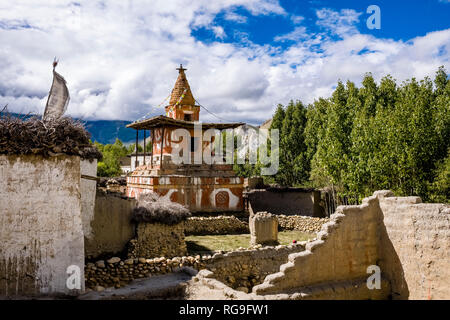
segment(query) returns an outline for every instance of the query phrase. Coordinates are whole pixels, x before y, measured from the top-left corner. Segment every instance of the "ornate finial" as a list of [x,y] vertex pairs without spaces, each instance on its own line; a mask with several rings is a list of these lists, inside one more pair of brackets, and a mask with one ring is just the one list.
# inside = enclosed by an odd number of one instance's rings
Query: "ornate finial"
[[178,70],[180,74],[182,72],[188,69],[183,68],[182,65],[183,64],[180,64],[180,67],[175,70]]

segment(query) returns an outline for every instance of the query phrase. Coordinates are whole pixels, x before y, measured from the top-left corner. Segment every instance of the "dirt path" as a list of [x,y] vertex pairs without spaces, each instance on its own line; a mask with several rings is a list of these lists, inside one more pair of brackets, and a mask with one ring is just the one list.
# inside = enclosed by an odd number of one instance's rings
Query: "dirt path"
[[216,289],[212,289],[198,281],[193,281],[196,271],[190,268],[182,268],[177,272],[161,275],[153,276],[149,278],[138,279],[119,289],[109,288],[101,292],[93,291],[81,295],[76,299],[85,300],[139,300],[162,299],[203,300],[230,300],[230,298],[224,295],[223,291]]
[[199,282],[195,282],[191,280],[187,283],[184,299],[189,300],[230,300],[230,298],[225,296],[222,290],[212,289],[204,285]]
[[110,288],[100,292],[92,291],[77,297],[81,300],[124,300],[131,299],[136,300],[159,299],[181,299],[184,295],[186,287],[186,282],[190,280],[193,276],[188,273],[181,271],[163,275],[159,275],[148,278],[138,279],[133,281],[128,285],[118,289]]

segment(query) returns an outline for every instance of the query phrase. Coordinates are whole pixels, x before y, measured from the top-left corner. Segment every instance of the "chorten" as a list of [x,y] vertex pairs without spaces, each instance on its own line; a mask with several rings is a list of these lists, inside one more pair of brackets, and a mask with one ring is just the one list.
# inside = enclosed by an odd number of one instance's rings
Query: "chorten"
[[[127,196],[135,197],[144,192],[155,192],[189,208],[191,212],[214,212],[243,211],[243,178],[236,175],[232,168],[232,164],[216,163],[207,163],[203,156],[210,150],[215,138],[205,135],[205,131],[209,129],[223,130],[237,128],[245,123],[199,123],[200,108],[193,95],[185,73],[186,69],[180,65],[176,82],[170,96],[169,105],[165,106],[166,115],[161,115],[134,122],[126,126],[136,130],[136,143],[138,143],[140,131],[144,133],[144,147],[148,130],[152,148],[150,161],[136,168],[127,179]],[[181,148],[184,143],[190,146],[182,151],[188,150],[191,154],[189,162],[178,163],[173,157],[173,153]],[[184,129],[186,135],[180,138],[177,129]],[[200,137],[196,129],[201,125]]]

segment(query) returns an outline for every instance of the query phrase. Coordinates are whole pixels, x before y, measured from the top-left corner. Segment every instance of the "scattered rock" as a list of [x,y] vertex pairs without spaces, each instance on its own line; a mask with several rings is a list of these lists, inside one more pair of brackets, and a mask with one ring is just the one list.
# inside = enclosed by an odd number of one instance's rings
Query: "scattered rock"
[[122,260],[118,257],[114,257],[110,258],[108,261],[107,259],[107,263],[112,264],[120,262]]
[[239,287],[235,290],[240,291],[241,291],[245,293],[248,293],[249,291],[247,287]]

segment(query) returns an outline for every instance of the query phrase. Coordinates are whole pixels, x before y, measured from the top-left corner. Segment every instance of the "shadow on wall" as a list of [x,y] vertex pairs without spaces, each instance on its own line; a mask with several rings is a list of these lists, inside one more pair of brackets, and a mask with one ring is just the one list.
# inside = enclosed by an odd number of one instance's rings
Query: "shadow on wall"
[[[380,235],[381,241],[380,245],[381,253],[382,258],[380,262],[380,267],[382,271],[390,281],[391,289],[391,294],[390,298],[394,300],[407,300],[409,297],[409,292],[408,285],[405,278],[404,272],[401,261],[395,249],[393,244],[388,235],[386,227],[383,223],[380,226]],[[384,216],[382,212],[383,218],[384,221]]]
[[316,217],[325,217],[325,209],[320,206],[320,191],[312,189],[292,188],[270,188],[266,189],[260,189],[250,190],[247,194],[249,205],[249,211],[254,213],[259,212],[270,212],[277,215],[283,214],[286,215],[298,215]]
[[[304,252],[289,255],[289,262],[281,266],[279,272],[267,276],[262,284],[253,288],[253,293],[264,295],[296,292],[291,298],[340,299],[448,299],[450,295],[450,271],[448,267],[450,241],[450,206],[445,204],[422,204],[420,197],[394,197],[391,191],[376,191],[373,196],[364,199],[360,206],[339,206],[329,222],[324,224],[315,241],[308,243]],[[381,272],[381,290],[370,290],[365,284],[370,275],[367,268],[373,265],[379,265]],[[350,282],[357,285],[351,287]]]
[[123,253],[127,244],[135,235],[135,224],[131,222],[132,215],[132,211],[136,205],[136,200],[133,198],[129,198],[117,193],[106,192],[101,190],[97,190],[94,214],[93,220],[90,223],[92,232],[90,237],[85,237],[85,254],[86,258],[91,259],[102,257],[108,254],[112,254]]

